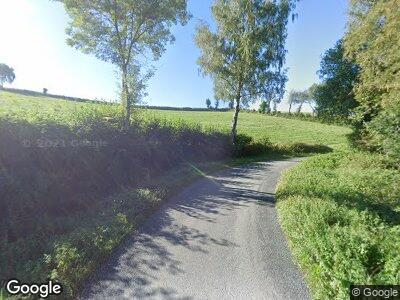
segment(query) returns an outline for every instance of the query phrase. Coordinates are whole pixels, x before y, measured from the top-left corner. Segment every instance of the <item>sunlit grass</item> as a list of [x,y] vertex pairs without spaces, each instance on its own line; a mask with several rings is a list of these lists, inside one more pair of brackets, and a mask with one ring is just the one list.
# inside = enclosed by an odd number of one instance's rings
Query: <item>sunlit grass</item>
[[[238,133],[245,134],[251,136],[256,140],[261,140],[265,138],[269,138],[271,142],[281,144],[307,143],[308,144],[321,144],[329,146],[335,149],[343,149],[348,147],[347,138],[346,136],[351,133],[351,129],[344,126],[331,125],[274,116],[263,115],[258,113],[251,113],[242,111],[239,115]],[[208,112],[188,111],[156,110],[147,110],[146,112],[149,117],[162,117],[175,120],[182,120],[199,124],[204,127],[211,128],[227,132],[230,130],[232,116],[233,112],[218,112],[212,111]]]
[[[320,144],[328,146],[334,149],[347,149],[348,145],[346,136],[351,133],[351,129],[344,126],[331,125],[314,122],[286,118],[282,117],[262,115],[257,113],[251,113],[242,111],[239,116],[238,132],[244,134],[251,136],[255,140],[262,140],[267,138],[273,143],[284,145],[299,143],[314,144]],[[83,107],[92,106],[103,106],[98,104],[76,102],[46,97],[36,97],[1,91],[0,94],[0,117],[9,117],[27,119],[50,119],[54,122],[55,121],[67,123],[77,115]],[[212,129],[224,132],[229,132],[231,124],[232,115],[231,111],[224,112],[156,110],[150,109],[141,109],[134,113],[144,119],[161,119],[172,120],[177,122],[182,121],[199,125],[204,129]],[[118,106],[113,106],[113,110],[118,110]],[[110,105],[103,105],[108,107],[110,110]]]
[[314,299],[347,299],[350,284],[398,284],[400,280],[400,207],[399,170],[388,167],[386,159],[379,154],[351,152],[337,152],[313,157],[286,173],[281,180],[278,190],[278,211],[282,227],[289,241],[295,258],[304,274]]

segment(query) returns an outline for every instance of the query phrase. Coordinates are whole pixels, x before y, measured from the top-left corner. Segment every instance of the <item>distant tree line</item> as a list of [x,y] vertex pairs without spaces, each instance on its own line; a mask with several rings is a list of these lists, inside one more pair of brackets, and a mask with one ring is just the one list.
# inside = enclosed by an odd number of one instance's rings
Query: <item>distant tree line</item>
[[[353,110],[358,106],[353,89],[357,81],[360,68],[355,62],[344,56],[343,40],[341,39],[336,43],[334,47],[326,51],[323,56],[321,61],[320,68],[317,72],[321,80],[321,84],[314,84],[305,90],[294,90],[290,91],[287,101],[289,106],[288,112],[297,114],[301,113],[303,108],[306,106],[310,108],[313,115],[323,120],[331,122],[334,121],[347,122],[354,113]],[[270,102],[261,101],[259,111],[262,113],[271,113]]]
[[214,106],[213,108],[211,102],[211,101],[208,97],[206,100],[206,105],[207,109],[212,110],[212,109],[219,110],[220,108],[219,109],[220,104],[220,100],[219,99],[215,99]]

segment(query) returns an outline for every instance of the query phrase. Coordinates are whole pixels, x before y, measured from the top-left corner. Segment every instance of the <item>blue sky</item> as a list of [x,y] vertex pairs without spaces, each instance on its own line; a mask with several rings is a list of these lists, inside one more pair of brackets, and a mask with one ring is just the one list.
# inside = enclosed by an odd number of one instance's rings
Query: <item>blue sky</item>
[[[65,44],[65,28],[68,21],[68,17],[59,3],[43,0],[0,0],[0,34],[2,41],[0,48],[0,62],[8,64],[15,69],[17,78],[12,86],[14,87],[41,91],[44,87],[48,88],[50,93],[89,98],[105,99],[109,100],[117,98],[116,70],[112,65],[98,60],[92,56],[83,54]],[[213,0],[189,0],[189,9],[193,16],[192,20],[184,27],[177,27],[173,29],[177,41],[168,47],[162,58],[154,64],[156,68],[155,76],[149,81],[147,103],[151,105],[204,107],[206,98],[213,99],[212,82],[199,74],[196,62],[199,52],[194,42],[195,27],[200,19],[212,23],[210,8]],[[344,33],[346,24],[347,0],[300,0],[297,9],[299,17],[294,23],[290,23],[287,44],[288,53],[287,58],[288,76],[287,91],[294,89],[304,89],[318,81],[317,71],[322,53],[333,45]],[[279,108],[284,111],[288,107],[284,102]]]

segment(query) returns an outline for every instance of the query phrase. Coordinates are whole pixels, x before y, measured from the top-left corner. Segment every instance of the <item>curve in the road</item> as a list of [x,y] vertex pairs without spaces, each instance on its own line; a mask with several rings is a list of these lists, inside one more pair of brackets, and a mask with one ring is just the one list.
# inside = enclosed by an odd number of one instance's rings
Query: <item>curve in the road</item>
[[309,293],[301,274],[292,261],[291,254],[277,220],[274,197],[277,181],[282,171],[294,165],[297,159],[255,163],[244,167],[238,167],[225,170],[211,177],[204,178],[189,186],[168,202],[144,224],[134,236],[126,241],[112,257],[107,264],[102,267],[91,282],[84,289],[81,299],[286,299],[309,299]]

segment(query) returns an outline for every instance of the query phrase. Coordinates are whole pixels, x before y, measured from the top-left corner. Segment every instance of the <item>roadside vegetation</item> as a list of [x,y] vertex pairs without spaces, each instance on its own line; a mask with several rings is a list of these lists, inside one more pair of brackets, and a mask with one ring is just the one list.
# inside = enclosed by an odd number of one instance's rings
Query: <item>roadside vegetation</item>
[[288,238],[292,251],[300,266],[315,299],[347,299],[350,284],[398,284],[400,280],[400,171],[390,166],[390,162],[383,155],[360,152],[338,152],[310,158],[286,174],[281,180],[277,194],[279,200],[277,206],[282,227]]
[[347,33],[338,43],[323,56],[319,73],[323,82],[311,94],[317,105],[316,113],[323,118],[348,120],[355,132],[351,135],[351,148],[347,151],[340,151],[311,158],[288,172],[282,179],[278,189],[278,211],[283,229],[288,239],[295,258],[304,274],[314,299],[349,299],[349,284],[400,284],[400,140],[400,121],[399,72],[400,64],[398,47],[399,1],[374,1],[352,0],[350,4],[350,20]]
[[[3,109],[0,115],[0,138],[2,145],[0,152],[0,168],[2,208],[0,212],[0,279],[17,278],[26,282],[42,282],[49,277],[62,282],[68,294],[73,294],[81,282],[120,241],[126,234],[131,233],[136,223],[146,216],[163,198],[163,187],[154,186],[150,189],[146,187],[149,181],[155,182],[157,178],[189,161],[193,164],[224,159],[236,153],[229,141],[229,136],[214,131],[202,131],[199,126],[179,122],[131,120],[131,125],[126,129],[123,114],[118,106],[91,104],[73,104],[54,99],[54,106],[48,104],[49,99],[29,104],[30,99],[19,94],[19,100],[24,102],[26,109],[7,104],[15,95],[1,93]],[[122,193],[114,198],[107,198],[118,192]]]
[[[137,109],[134,113],[129,128],[125,128],[125,116],[119,105],[85,103],[0,91],[0,138],[2,145],[0,152],[0,169],[2,209],[0,213],[0,276],[3,280],[14,277],[26,282],[41,282],[49,278],[62,282],[68,295],[75,295],[82,283],[121,241],[129,234],[172,193],[195,178],[230,164],[249,162],[260,158],[299,155],[332,151],[331,147],[344,147],[345,135],[350,131],[346,128],[295,120],[290,124],[286,119],[243,113],[240,120],[242,130],[239,134],[236,145],[232,145],[229,133],[230,112],[180,112],[180,118],[173,111]],[[289,143],[284,143],[288,136],[297,136]],[[323,145],[328,139],[332,141],[330,146]],[[311,128],[316,129],[319,134],[313,135]],[[219,127],[214,122],[217,118],[221,122]]]

